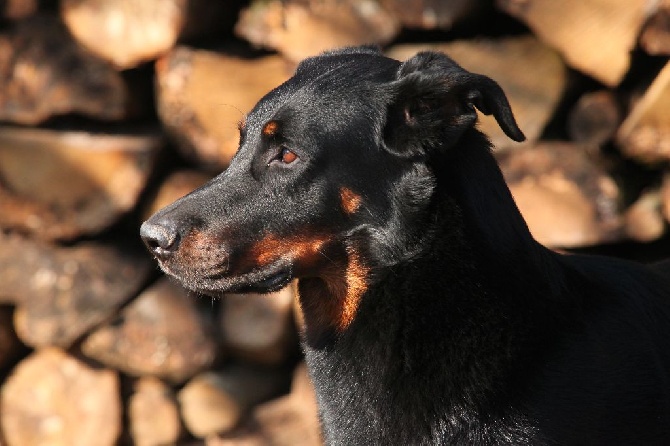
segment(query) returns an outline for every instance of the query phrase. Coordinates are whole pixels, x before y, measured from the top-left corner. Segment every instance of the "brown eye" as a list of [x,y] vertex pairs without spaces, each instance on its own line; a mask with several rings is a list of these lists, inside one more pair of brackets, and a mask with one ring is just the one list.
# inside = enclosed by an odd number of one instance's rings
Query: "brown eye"
[[297,155],[293,152],[287,148],[283,147],[281,151],[280,158],[282,163],[287,164],[289,164],[293,162],[297,159]]

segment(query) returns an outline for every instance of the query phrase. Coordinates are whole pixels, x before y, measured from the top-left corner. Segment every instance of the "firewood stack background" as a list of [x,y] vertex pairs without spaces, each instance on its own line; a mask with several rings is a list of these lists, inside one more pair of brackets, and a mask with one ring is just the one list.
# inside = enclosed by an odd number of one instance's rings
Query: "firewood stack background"
[[267,91],[288,78],[300,59],[339,46],[374,43],[401,61],[426,47],[447,52],[467,69],[489,75],[503,86],[528,141],[520,145],[507,139],[489,117],[482,117],[481,128],[491,136],[508,182],[536,238],[554,249],[601,252],[649,262],[670,255],[670,0],[256,0],[252,1],[184,0],[4,0],[0,6],[0,446],[43,445],[318,445],[319,439],[314,398],[298,347],[300,316],[292,287],[274,295],[232,295],[220,300],[191,295],[163,276],[137,239],[140,221],[226,168],[237,147],[237,122]]

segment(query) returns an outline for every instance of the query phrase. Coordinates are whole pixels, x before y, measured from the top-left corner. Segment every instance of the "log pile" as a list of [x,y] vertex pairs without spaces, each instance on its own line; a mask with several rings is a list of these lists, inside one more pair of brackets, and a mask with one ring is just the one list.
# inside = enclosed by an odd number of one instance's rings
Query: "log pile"
[[237,148],[237,124],[260,97],[289,77],[300,59],[341,45],[378,44],[391,56],[402,60],[425,48],[445,51],[467,69],[491,76],[505,88],[527,142],[511,143],[490,117],[482,116],[480,127],[491,137],[508,183],[535,237],[552,248],[606,253],[648,261],[670,256],[670,1],[635,0],[572,0],[559,3],[549,0],[270,0],[213,2],[206,0],[7,0],[0,3],[0,445],[306,445],[320,444],[314,395],[300,355],[298,340],[301,318],[293,286],[272,295],[229,295],[219,301],[192,295],[162,276],[138,240],[139,223],[153,212],[199,186],[227,167]]

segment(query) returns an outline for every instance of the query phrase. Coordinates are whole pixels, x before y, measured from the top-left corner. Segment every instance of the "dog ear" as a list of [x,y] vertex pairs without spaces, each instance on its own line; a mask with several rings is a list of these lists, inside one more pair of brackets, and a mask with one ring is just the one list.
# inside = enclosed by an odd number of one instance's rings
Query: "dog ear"
[[435,52],[422,52],[409,59],[400,66],[396,80],[392,84],[394,100],[389,108],[384,133],[384,140],[388,149],[392,152],[406,157],[420,156],[439,147],[448,148],[457,142],[462,133],[475,125],[477,118],[476,109],[487,115],[493,115],[505,134],[515,141],[523,141],[525,137],[516,122],[505,94],[496,82],[485,76],[468,72],[444,54]]

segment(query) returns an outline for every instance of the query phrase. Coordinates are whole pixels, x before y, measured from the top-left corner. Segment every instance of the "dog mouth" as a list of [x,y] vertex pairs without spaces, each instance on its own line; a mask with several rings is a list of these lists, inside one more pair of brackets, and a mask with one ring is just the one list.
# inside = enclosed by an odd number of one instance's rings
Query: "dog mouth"
[[238,287],[234,292],[241,293],[270,293],[281,290],[289,284],[293,278],[290,270],[284,270],[273,274],[265,278],[249,284]]
[[185,287],[196,293],[216,297],[220,297],[227,293],[260,293],[264,294],[279,291],[288,285],[294,278],[291,262],[280,260],[264,267],[237,275],[232,275],[228,273],[208,274],[200,274],[196,271],[188,271],[176,270],[161,262],[162,270],[176,279]]

